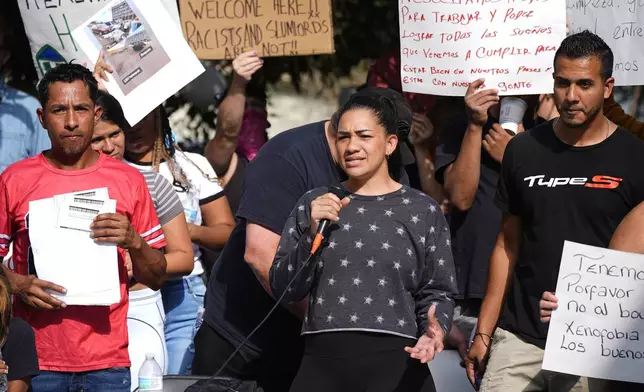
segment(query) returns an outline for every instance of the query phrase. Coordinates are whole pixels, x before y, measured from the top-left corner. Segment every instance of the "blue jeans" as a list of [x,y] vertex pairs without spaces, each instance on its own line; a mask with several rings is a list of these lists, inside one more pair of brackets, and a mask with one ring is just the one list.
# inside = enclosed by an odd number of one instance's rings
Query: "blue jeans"
[[203,308],[206,289],[201,276],[190,276],[182,279],[169,281],[161,289],[162,297],[166,315],[165,326],[165,335],[168,354],[168,366],[167,375],[190,375],[194,353],[194,338],[196,334],[197,315]]
[[31,387],[33,392],[61,392],[65,391],[72,392],[130,392],[130,372],[129,368],[121,367],[109,369],[85,372],[70,373],[66,372],[41,371],[39,375],[31,379]]

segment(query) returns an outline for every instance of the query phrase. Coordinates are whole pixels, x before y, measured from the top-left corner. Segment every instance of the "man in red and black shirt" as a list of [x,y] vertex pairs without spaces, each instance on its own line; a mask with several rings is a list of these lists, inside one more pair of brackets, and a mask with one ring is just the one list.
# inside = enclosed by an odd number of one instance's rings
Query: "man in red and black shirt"
[[[157,290],[163,283],[166,266],[165,257],[159,249],[166,245],[144,178],[139,171],[117,160],[90,149],[93,130],[101,115],[102,108],[96,105],[97,85],[90,71],[80,65],[64,64],[49,71],[40,82],[38,89],[42,109],[38,109],[39,119],[49,134],[52,148],[37,156],[20,161],[8,167],[0,177],[0,258],[7,254],[9,243],[13,242],[14,269],[3,268],[17,297],[14,303],[15,315],[25,320],[34,328],[41,374],[32,380],[32,390],[130,391],[130,380],[126,316],[128,299],[127,286],[126,251],[131,258],[134,276],[140,282]],[[119,303],[109,306],[69,306],[46,291],[65,293],[64,288],[33,276],[29,232],[29,202],[62,194],[90,190],[107,187],[110,199],[116,200],[116,213],[98,215],[92,223],[90,236],[98,243],[118,244],[117,259],[121,294]]]

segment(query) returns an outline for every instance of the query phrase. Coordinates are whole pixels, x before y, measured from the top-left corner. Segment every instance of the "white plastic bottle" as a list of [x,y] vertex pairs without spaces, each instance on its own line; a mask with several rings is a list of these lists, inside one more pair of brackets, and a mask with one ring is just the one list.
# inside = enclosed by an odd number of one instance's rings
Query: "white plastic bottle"
[[163,372],[160,366],[155,359],[154,354],[150,353],[145,354],[146,359],[140,368],[138,375],[138,385],[139,391],[163,391]]

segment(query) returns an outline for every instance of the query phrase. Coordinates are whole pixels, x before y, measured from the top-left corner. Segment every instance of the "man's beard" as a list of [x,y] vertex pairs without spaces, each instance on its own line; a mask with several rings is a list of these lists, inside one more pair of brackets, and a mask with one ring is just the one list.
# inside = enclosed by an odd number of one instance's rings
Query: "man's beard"
[[587,127],[600,113],[602,109],[602,105],[598,105],[598,106],[594,108],[588,113],[584,122],[578,123],[572,122],[568,122],[565,116],[560,116],[561,121],[569,128],[578,128]]
[[82,155],[91,145],[84,138],[75,143],[71,143],[67,144],[62,142],[61,148],[65,155],[70,157],[74,157]]

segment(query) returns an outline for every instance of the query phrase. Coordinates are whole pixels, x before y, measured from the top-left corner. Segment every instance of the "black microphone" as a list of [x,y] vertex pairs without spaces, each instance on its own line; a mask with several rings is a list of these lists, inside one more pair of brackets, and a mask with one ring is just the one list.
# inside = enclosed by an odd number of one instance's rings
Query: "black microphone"
[[[322,219],[319,224],[312,246],[311,250],[311,254],[315,254],[328,234],[329,228],[331,224],[331,221],[327,219]],[[350,195],[350,193],[343,187],[339,185],[333,185],[328,188],[328,192],[333,194],[341,200]]]

